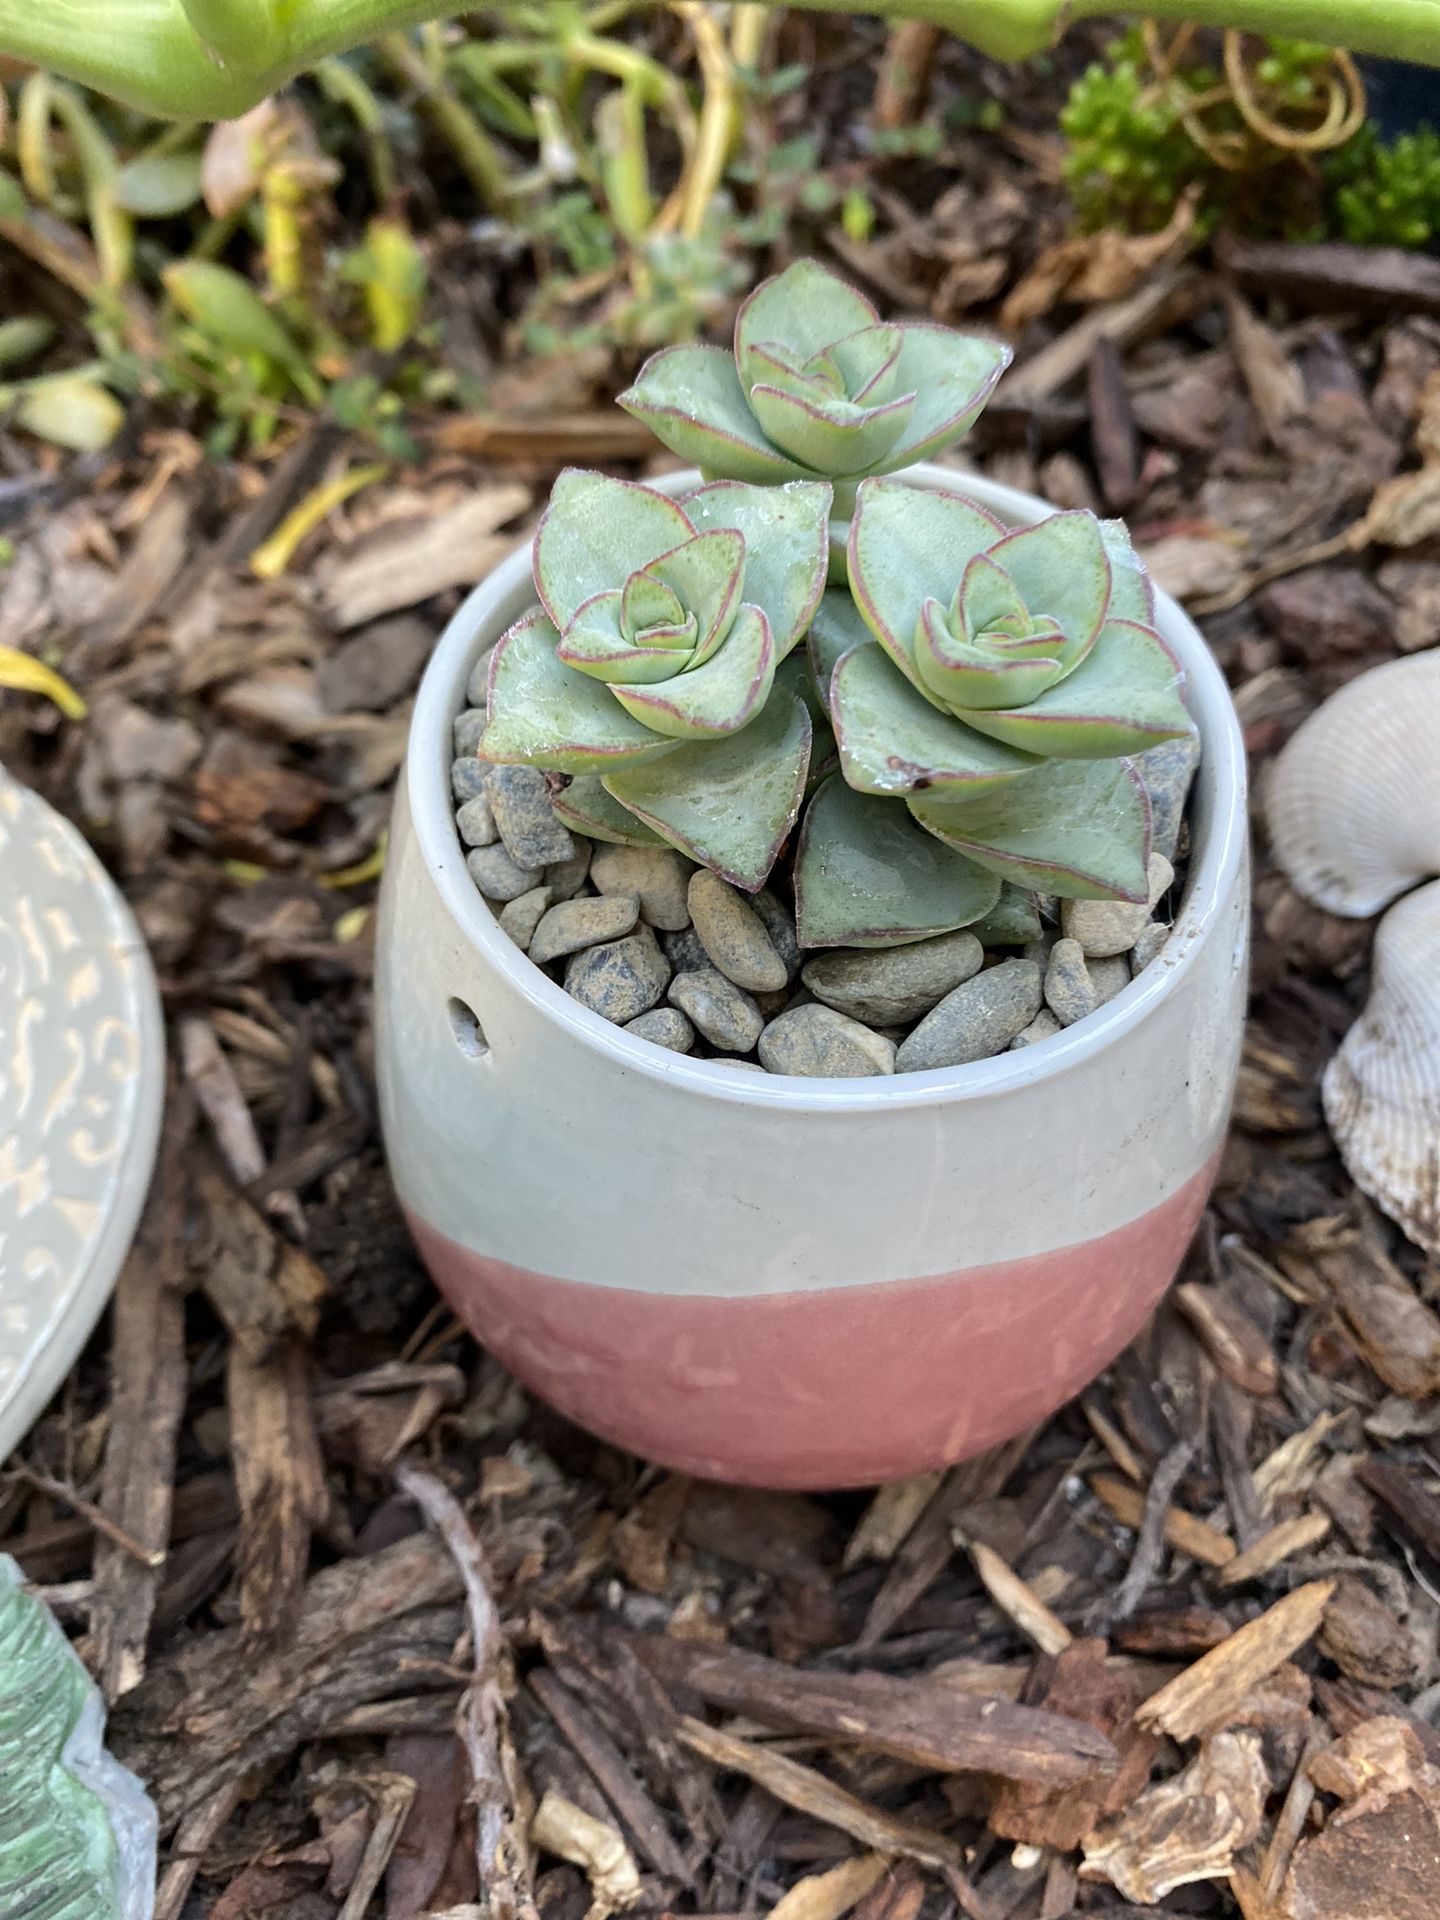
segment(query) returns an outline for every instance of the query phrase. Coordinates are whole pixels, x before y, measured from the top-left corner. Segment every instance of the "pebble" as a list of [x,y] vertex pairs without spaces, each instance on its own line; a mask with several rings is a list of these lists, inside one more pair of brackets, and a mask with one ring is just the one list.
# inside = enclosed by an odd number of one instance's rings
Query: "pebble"
[[484,792],[486,780],[491,768],[489,762],[483,762],[472,754],[458,757],[452,762],[451,775],[452,793],[456,801],[463,803],[480,796]]
[[457,756],[469,755],[474,753],[485,733],[488,716],[484,706],[476,706],[463,711],[455,718],[452,728],[454,751]]
[[662,933],[661,945],[676,972],[696,971],[710,966],[711,962],[693,926],[680,930]]
[[523,951],[528,951],[536,928],[552,901],[552,891],[548,885],[543,885],[515,898],[504,906],[499,916],[499,928]]
[[508,902],[535,888],[542,880],[541,870],[520,867],[510,856],[503,846],[497,843],[472,850],[466,857],[467,868],[481,893],[491,899]]
[[803,957],[799,945],[793,915],[776,896],[767,889],[762,889],[750,897],[752,907],[786,966],[788,979],[793,980],[800,971]]
[[1173,861],[1179,841],[1186,800],[1200,759],[1199,735],[1192,733],[1145,750],[1135,757],[1135,764],[1149,794],[1152,818],[1152,846],[1159,854]]
[[653,928],[678,932],[691,924],[686,892],[694,865],[674,849],[603,844],[596,849],[589,874],[600,894],[633,893],[639,897],[641,917]]
[[529,950],[531,959],[539,965],[606,942],[617,940],[636,926],[639,910],[638,898],[633,894],[574,898],[550,907],[534,931]]
[[1157,958],[1169,939],[1171,928],[1159,922],[1151,922],[1142,932],[1131,952],[1130,958],[1133,974],[1137,976]]
[[781,1014],[766,1027],[759,1040],[760,1063],[772,1073],[806,1077],[862,1077],[894,1074],[897,1065],[895,1044],[845,1014],[819,1004],[809,1004]]
[[499,837],[488,795],[483,791],[465,802],[456,811],[456,824],[462,840],[467,847],[483,847],[493,845]]
[[1148,899],[1140,904],[1110,900],[1065,900],[1060,908],[1063,934],[1078,941],[1087,958],[1115,956],[1129,952],[1149,921],[1153,907],[1173,882],[1173,870],[1168,859],[1160,853],[1152,853],[1148,870]]
[[669,965],[648,928],[624,938],[588,948],[571,956],[563,979],[566,990],[589,1009],[618,1024],[627,1024],[656,1005],[663,995],[671,974]]
[[913,1020],[930,1011],[944,995],[976,974],[984,961],[984,950],[979,940],[966,930],[889,948],[832,951],[806,962],[801,977],[818,1000],[873,1027]]
[[472,666],[467,680],[466,697],[470,707],[485,710],[488,704],[489,676],[494,650],[493,645],[484,650]]
[[687,1053],[692,1050],[695,1040],[695,1029],[683,1012],[673,1007],[658,1007],[627,1023],[626,1031],[657,1045],[678,1053]]
[[579,893],[588,876],[592,860],[593,842],[572,832],[571,836],[575,846],[575,852],[570,858],[547,866],[545,873],[546,884],[550,886],[556,900],[568,900]]
[[1056,941],[1050,953],[1044,980],[1044,997],[1051,1011],[1063,1026],[1068,1027],[1095,1010],[1099,1003],[1099,996],[1086,964],[1086,959],[1078,940],[1071,938],[1063,938]]
[[1041,968],[1028,960],[1010,960],[983,972],[951,991],[920,1023],[897,1051],[896,1070],[903,1072],[953,1066],[984,1059],[1004,1050],[1033,1020],[1042,1006]]
[[764,1026],[764,1019],[753,999],[718,970],[708,966],[700,970],[677,974],[670,984],[667,996],[672,1005],[685,1013],[708,1042],[726,1052],[747,1053],[755,1046]]
[[735,1057],[716,1057],[708,1063],[721,1066],[732,1071],[746,1071],[754,1073],[765,1073],[766,1069],[756,1062]]
[[1057,1034],[1063,1030],[1061,1023],[1048,1007],[1043,1007],[1034,1019],[1010,1044],[1009,1051],[1018,1051]]
[[517,865],[539,868],[571,859],[575,852],[575,842],[569,831],[553,812],[550,785],[543,770],[534,767],[505,765],[493,769],[486,788],[500,838]]
[[1129,956],[1123,955],[1097,958],[1088,963],[1088,971],[1097,996],[1098,1004],[1103,1005],[1113,998],[1129,984],[1132,976]]
[[776,949],[760,918],[739,892],[704,867],[690,878],[687,897],[691,919],[711,964],[741,988],[768,991],[781,989],[789,982],[785,961]]

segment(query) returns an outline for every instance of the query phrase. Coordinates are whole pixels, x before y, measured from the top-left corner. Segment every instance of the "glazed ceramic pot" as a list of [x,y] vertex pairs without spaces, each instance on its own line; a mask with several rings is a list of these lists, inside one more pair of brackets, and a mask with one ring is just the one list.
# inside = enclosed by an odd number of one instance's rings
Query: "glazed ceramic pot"
[[[585,1427],[643,1456],[702,1476],[776,1487],[843,1487],[898,1477],[971,1456],[1039,1421],[1085,1385],[1135,1334],[1173,1276],[1203,1208],[1221,1148],[1239,1055],[1245,988],[1248,899],[1243,745],[1223,677],[1194,625],[1162,595],[1156,624],[1183,661],[1204,748],[1192,803],[1193,849],[1185,898],[1164,954],[1094,1016],[1046,1042],[972,1065],[885,1078],[812,1080],[747,1073],[664,1051],[608,1023],[565,994],[506,938],[468,875],[450,801],[451,730],[474,659],[534,602],[528,548],[521,548],[472,594],[443,635],[420,689],[387,861],[378,932],[377,1057],[384,1130],[395,1183],[422,1254],[443,1293],[483,1343],[536,1392]],[[931,466],[906,477],[967,492],[1016,525],[1049,511],[1038,499]],[[667,492],[697,483],[694,475],[666,478]]]

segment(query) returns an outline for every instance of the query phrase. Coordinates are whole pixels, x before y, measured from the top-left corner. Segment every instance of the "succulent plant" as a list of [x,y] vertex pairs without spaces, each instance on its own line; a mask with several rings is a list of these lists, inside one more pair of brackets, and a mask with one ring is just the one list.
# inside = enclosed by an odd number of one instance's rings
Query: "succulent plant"
[[1070,511],[1011,532],[983,507],[959,495],[873,478],[860,486],[847,549],[851,593],[827,592],[814,624],[810,652],[834,728],[844,782],[853,794],[823,788],[807,816],[796,876],[802,942],[876,944],[970,923],[992,910],[1001,879],[1065,896],[1144,900],[1149,846],[1149,802],[1129,754],[1190,731],[1178,664],[1154,628],[1152,592],[1121,524]]
[[931,325],[887,325],[863,296],[813,261],[800,261],[750,294],[737,316],[733,353],[703,345],[674,346],[653,356],[618,403],[650,426],[666,446],[710,474],[761,484],[824,477],[850,482],[864,475],[886,474],[925,458],[963,434],[980,412],[1011,356],[1005,345]]
[[812,725],[804,703],[775,673],[809,626],[826,578],[830,487],[813,481],[767,489],[728,481],[705,485],[678,501],[638,484],[571,469],[558,480],[534,541],[534,578],[541,606],[502,637],[491,662],[489,723],[480,751],[489,761],[532,764],[574,777],[556,810],[593,837],[644,844],[663,839],[742,886],[760,887],[797,814],[808,769]]

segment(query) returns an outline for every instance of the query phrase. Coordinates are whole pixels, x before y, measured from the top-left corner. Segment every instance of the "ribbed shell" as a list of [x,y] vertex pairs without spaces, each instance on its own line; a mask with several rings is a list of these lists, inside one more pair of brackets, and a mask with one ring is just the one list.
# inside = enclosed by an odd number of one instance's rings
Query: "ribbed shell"
[[1378,666],[1341,689],[1297,730],[1274,765],[1266,808],[1275,857],[1300,895],[1329,911],[1354,918],[1369,915],[1418,882],[1440,872],[1440,652],[1439,648]]
[[1401,1225],[1408,1237],[1431,1254],[1440,1256],[1440,884],[1440,880],[1416,891],[1389,911],[1376,933],[1370,1002],[1324,1073],[1324,1106],[1332,1133],[1355,1182]]

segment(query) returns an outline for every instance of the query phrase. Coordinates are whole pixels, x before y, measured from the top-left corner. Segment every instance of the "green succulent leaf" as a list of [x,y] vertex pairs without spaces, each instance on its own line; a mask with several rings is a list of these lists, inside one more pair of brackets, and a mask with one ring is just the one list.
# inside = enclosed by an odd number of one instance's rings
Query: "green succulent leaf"
[[[1009,708],[1029,702],[1051,685],[1064,671],[1057,635],[991,647],[956,638],[938,601],[927,601],[915,637],[914,663],[920,690],[952,712]],[[979,555],[971,568],[985,560]],[[1043,650],[1036,655],[1030,650],[1038,646]]]
[[1021,946],[1040,939],[1043,930],[1035,893],[1007,881],[1003,883],[1000,897],[995,907],[971,927],[975,935],[987,949],[993,946]]
[[552,800],[554,813],[567,825],[590,838],[617,844],[637,846],[653,846],[667,844],[661,837],[626,809],[605,790],[598,775],[580,775]]
[[720,348],[694,345],[666,348],[646,361],[633,385],[618,397],[618,405],[648,425],[666,447],[711,475],[762,484],[815,477],[768,442],[751,411],[732,355]]
[[768,619],[777,659],[784,659],[803,636],[819,601],[826,579],[832,489],[827,482],[804,481],[766,487],[725,480],[711,483],[684,497],[682,504],[691,521],[702,531],[734,528],[745,538],[744,600],[761,608]]
[[1025,706],[1006,711],[966,712],[968,725],[1014,747],[1046,757],[1093,761],[1137,752],[1188,732],[1193,724],[1182,697],[1184,674],[1162,639],[1149,628],[1126,620],[1107,619],[1095,648],[1072,674],[1040,693]]
[[803,363],[835,343],[862,330],[879,325],[879,315],[867,299],[816,262],[803,259],[755,289],[740,306],[735,327],[735,360],[744,391],[770,376],[769,359],[756,356],[771,343],[785,347],[792,362]]
[[818,695],[828,714],[833,673],[841,658],[859,644],[873,644],[871,633],[848,591],[831,588],[822,595],[807,637],[807,650]]
[[703,531],[651,563],[643,577],[654,577],[677,595],[678,602],[703,620],[694,645],[692,665],[700,665],[713,654],[725,639],[740,605],[747,567],[746,541],[741,530],[719,527]]
[[535,584],[545,610],[558,629],[566,630],[583,604],[599,593],[620,586],[629,575],[691,538],[695,531],[683,509],[672,500],[650,488],[590,471],[569,468],[558,477],[534,542]]
[[988,556],[1006,572],[1032,616],[1052,619],[1071,645],[1066,666],[1078,665],[1098,637],[1111,597],[1111,570],[1099,520],[1086,511],[1057,513],[1032,525],[1015,530],[994,545]]
[[568,667],[557,655],[559,635],[553,623],[539,611],[513,626],[497,645],[491,664],[489,688],[490,718],[481,746],[482,757],[494,762],[532,764],[574,774],[657,757],[669,751],[671,743],[623,712],[609,688]]
[[914,637],[925,603],[932,599],[948,605],[971,558],[994,546],[1006,533],[1003,524],[985,509],[957,494],[914,488],[898,480],[870,479],[860,485],[850,529],[848,558],[851,589],[866,623],[887,653],[912,681],[919,684],[914,658]]
[[956,440],[976,421],[1013,356],[1003,343],[960,334],[942,327],[922,323],[903,326],[901,348],[893,371],[894,391],[915,393],[915,404],[902,437],[890,451],[879,470],[888,472],[919,462]]
[[681,744],[653,765],[628,767],[604,776],[605,790],[664,839],[741,888],[753,891],[762,886],[796,818],[805,786],[812,727],[803,701],[780,690],[747,728],[722,740]]
[[843,398],[821,401],[757,383],[750,391],[750,404],[762,429],[771,441],[813,471],[848,477],[874,470],[899,439],[913,410],[914,394],[905,394],[881,406],[862,406]]
[[746,603],[739,610],[724,647],[709,660],[652,686],[611,685],[610,692],[625,711],[653,732],[677,740],[699,740],[735,733],[749,724],[769,697],[777,664],[765,615],[757,608]]
[[852,790],[841,778],[831,777],[823,783],[808,807],[802,827],[795,870],[797,928],[801,946],[889,946],[970,925],[995,908],[1001,893],[1001,881],[917,826],[904,806]]
[[636,646],[626,639],[622,619],[624,591],[613,589],[596,595],[583,604],[557,644],[557,657],[569,668],[610,684],[649,684],[671,678],[689,656],[690,649],[681,650],[663,641],[650,646]]
[[846,654],[835,668],[831,683],[831,712],[846,780],[859,791],[882,795],[910,794],[934,788],[961,788],[974,792],[1015,784],[1042,764],[1033,757],[992,740],[935,707],[912,686],[878,645],[869,641]]
[[1141,625],[1154,627],[1155,619],[1155,595],[1153,585],[1132,544],[1128,530],[1123,521],[1111,519],[1100,521],[1100,530],[1111,568],[1111,595],[1108,610],[1109,617],[1133,621]]
[[1140,902],[1148,896],[1149,808],[1143,785],[1130,761],[1053,761],[1040,763],[1026,779],[1001,791],[968,796],[937,792],[910,795],[909,808],[921,825],[980,865],[1018,885],[1076,898],[1109,898]]

